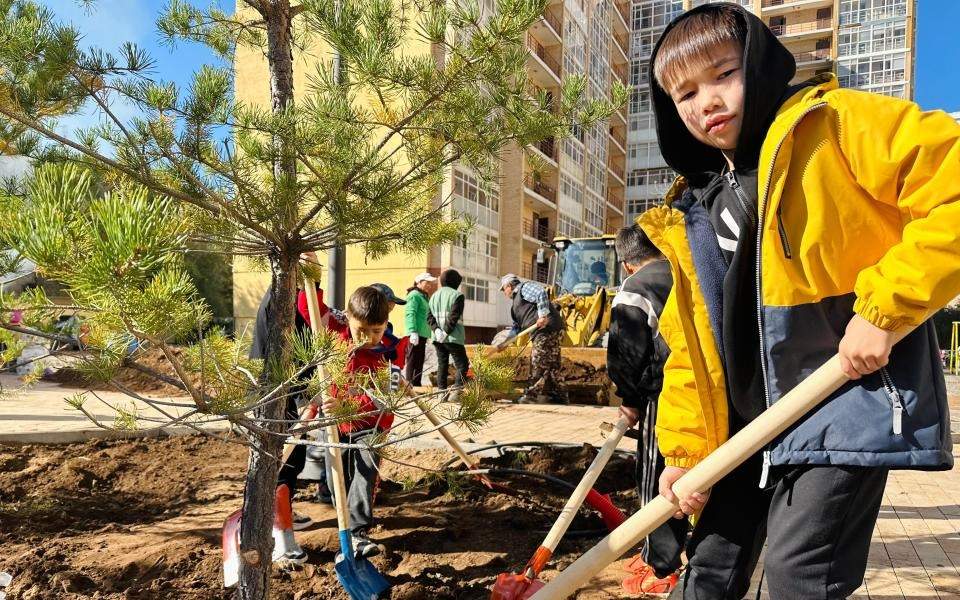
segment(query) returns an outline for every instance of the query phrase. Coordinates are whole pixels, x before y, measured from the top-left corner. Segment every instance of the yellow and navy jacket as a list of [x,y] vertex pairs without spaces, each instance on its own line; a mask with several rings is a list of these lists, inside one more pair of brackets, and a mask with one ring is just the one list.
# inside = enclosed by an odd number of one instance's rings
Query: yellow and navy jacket
[[[887,368],[846,385],[772,443],[763,456],[767,464],[829,464],[930,469],[951,468],[952,458],[947,400],[935,332],[927,317],[960,293],[960,127],[943,112],[922,112],[914,103],[839,87],[830,75],[790,96],[778,109],[760,148],[758,178],[758,248],[756,264],[758,319],[766,401],[771,405],[835,353],[850,318],[856,313],[883,330],[918,327],[894,348]],[[660,448],[668,465],[691,467],[728,439],[728,404],[723,365],[717,348],[714,321],[697,273],[703,250],[690,240],[702,239],[689,216],[697,203],[682,177],[677,179],[664,203],[639,217],[641,226],[670,262],[674,286],[660,320],[660,330],[672,352],[666,364],[657,425]]]

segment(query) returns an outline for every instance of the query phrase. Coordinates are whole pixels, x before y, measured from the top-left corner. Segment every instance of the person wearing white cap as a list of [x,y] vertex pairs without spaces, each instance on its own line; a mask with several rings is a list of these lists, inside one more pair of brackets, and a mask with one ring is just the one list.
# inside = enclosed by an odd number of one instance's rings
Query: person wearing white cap
[[412,385],[417,386],[421,385],[426,346],[431,336],[431,330],[428,324],[428,318],[429,311],[428,298],[435,291],[437,278],[428,272],[423,272],[415,277],[413,286],[407,289],[405,312],[405,326],[410,340],[406,350],[404,378]]

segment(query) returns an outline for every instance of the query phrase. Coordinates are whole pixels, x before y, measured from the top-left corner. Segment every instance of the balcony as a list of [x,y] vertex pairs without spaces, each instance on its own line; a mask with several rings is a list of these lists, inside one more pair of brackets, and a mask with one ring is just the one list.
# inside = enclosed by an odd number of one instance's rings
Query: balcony
[[554,46],[560,44],[562,40],[562,23],[561,18],[549,10],[544,12],[542,19],[534,23],[530,27],[530,31],[544,46]]
[[550,167],[556,168],[558,163],[557,148],[554,138],[550,137],[527,147],[534,150],[541,158],[545,159]]
[[613,39],[612,62],[615,64],[628,63],[629,61],[628,53],[629,43],[629,38],[626,36],[613,35]]
[[835,0],[762,0],[761,6],[763,16],[785,14],[795,11],[812,8],[827,7],[833,7]]
[[532,280],[541,283],[547,283],[548,275],[548,266],[537,264],[534,258],[531,263],[522,263],[521,276],[525,279]]
[[611,64],[611,71],[616,79],[625,85],[627,84],[627,68],[626,64]]
[[523,231],[523,235],[533,241],[545,243],[549,242],[551,237],[548,225],[548,220],[544,218],[534,219],[524,218],[522,223]]
[[545,47],[532,35],[527,34],[527,45],[530,52],[530,58],[528,62],[531,79],[541,87],[554,87],[560,84],[560,76],[561,70],[559,61],[548,53]]
[[556,209],[557,195],[556,189],[540,180],[528,174],[524,179],[524,185],[526,190],[540,199],[545,201],[550,208]]
[[798,70],[803,69],[814,68],[823,64],[829,64],[831,61],[831,48],[825,48],[812,51],[804,52],[795,52],[793,55],[796,61]]
[[608,205],[621,215],[623,215],[624,207],[624,199],[622,193],[616,194],[608,191],[607,200]]
[[789,40],[797,40],[821,37],[832,34],[833,27],[831,18],[823,18],[812,21],[780,25],[771,25],[769,29],[777,36]]
[[630,34],[630,28],[628,24],[630,21],[629,8],[620,3],[613,3],[614,10],[612,19],[613,23],[613,33],[623,32],[625,34]]
[[623,154],[625,154],[626,146],[626,137],[625,132],[618,128],[614,127],[610,127],[609,132],[611,137],[615,143],[615,147],[619,146],[618,150]]

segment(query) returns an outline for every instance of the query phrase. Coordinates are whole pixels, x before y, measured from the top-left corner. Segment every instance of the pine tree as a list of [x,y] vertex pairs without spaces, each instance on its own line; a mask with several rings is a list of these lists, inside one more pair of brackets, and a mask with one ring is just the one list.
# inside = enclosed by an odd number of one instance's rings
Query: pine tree
[[[473,0],[239,0],[234,13],[181,0],[171,0],[155,24],[170,45],[185,40],[205,44],[228,65],[239,48],[264,56],[269,105],[240,104],[234,97],[233,70],[219,65],[200,67],[186,89],[153,77],[150,55],[131,42],[114,51],[82,48],[80,33],[33,0],[0,0],[0,152],[31,156],[38,167],[25,188],[10,187],[0,199],[0,245],[36,263],[39,272],[63,283],[72,300],[70,308],[53,304],[39,292],[14,298],[0,294],[0,310],[26,309],[26,323],[3,328],[38,333],[43,319],[78,306],[88,314],[88,370],[104,379],[137,362],[127,351],[133,341],[163,349],[178,376],[173,382],[190,394],[185,416],[170,420],[191,426],[226,420],[242,431],[251,449],[245,489],[241,545],[250,560],[244,561],[238,597],[261,600],[268,596],[273,496],[280,456],[291,423],[284,421],[285,393],[300,383],[314,393],[328,382],[304,378],[305,367],[330,361],[332,373],[343,351],[326,335],[303,339],[294,334],[295,297],[302,253],[359,244],[371,260],[392,252],[421,252],[463,234],[462,220],[453,216],[438,192],[444,174],[454,163],[466,164],[487,178],[495,175],[498,152],[510,142],[526,145],[568,135],[573,122],[588,127],[610,116],[626,99],[626,90],[616,83],[612,100],[587,98],[584,77],[567,77],[558,101],[531,90],[525,71],[525,32],[544,12],[546,0],[499,0],[490,15]],[[202,329],[210,314],[183,267],[185,251],[215,252],[260,262],[270,273],[270,329],[266,361],[247,360],[243,341],[211,331],[178,358],[170,344]],[[488,416],[484,387],[504,379],[503,365],[478,366],[479,382],[446,421],[477,425]],[[318,58],[303,89],[294,94],[294,59],[317,48],[335,49],[341,66]],[[57,129],[57,117],[82,108],[95,110],[101,122],[68,134]],[[417,417],[382,381],[371,381],[392,408],[412,421]],[[420,56],[403,50],[409,38],[427,42],[434,51]],[[139,109],[136,117],[123,120],[113,108],[118,99]],[[143,418],[117,406],[117,425],[131,426]],[[71,403],[85,412],[83,396]]]

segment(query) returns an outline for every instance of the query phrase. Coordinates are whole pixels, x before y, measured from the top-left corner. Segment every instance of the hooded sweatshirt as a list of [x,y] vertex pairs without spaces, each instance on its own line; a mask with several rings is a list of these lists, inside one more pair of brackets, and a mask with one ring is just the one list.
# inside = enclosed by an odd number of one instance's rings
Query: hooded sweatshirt
[[[758,416],[766,407],[762,376],[756,289],[757,248],[757,167],[762,144],[779,107],[796,90],[788,84],[796,72],[795,59],[760,19],[739,5],[723,4],[738,13],[745,35],[742,69],[745,90],[733,171],[720,150],[697,140],[685,126],[668,92],[653,79],[651,87],[658,139],[662,154],[668,165],[687,179],[693,199],[687,217],[691,243],[703,245],[696,268],[703,287],[724,367],[734,430]],[[717,3],[689,10],[669,24],[660,40],[680,21],[701,11],[716,10]],[[660,46],[659,42],[652,54],[649,67],[651,73]]]

